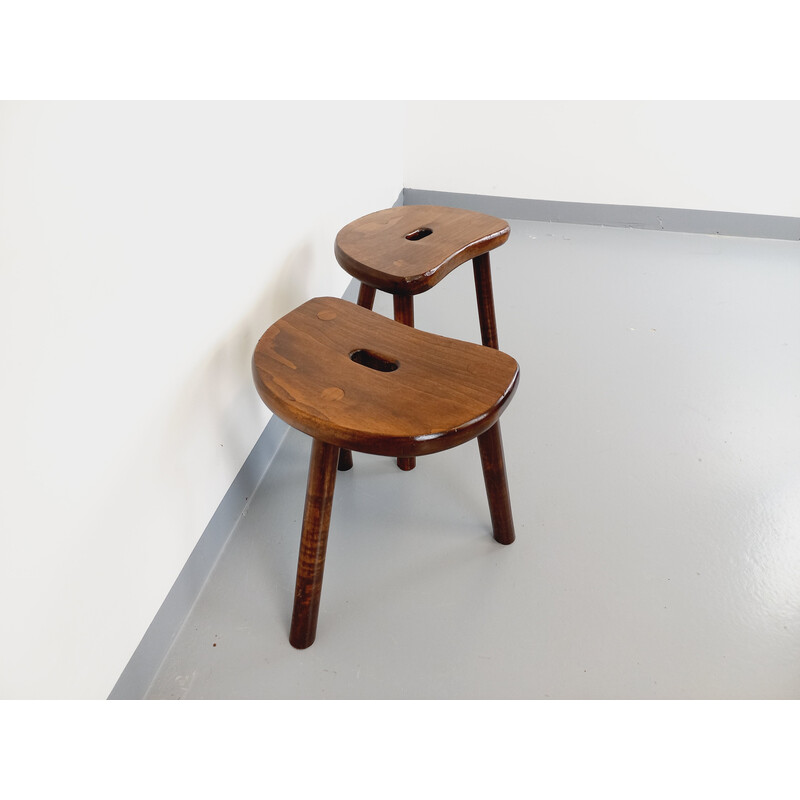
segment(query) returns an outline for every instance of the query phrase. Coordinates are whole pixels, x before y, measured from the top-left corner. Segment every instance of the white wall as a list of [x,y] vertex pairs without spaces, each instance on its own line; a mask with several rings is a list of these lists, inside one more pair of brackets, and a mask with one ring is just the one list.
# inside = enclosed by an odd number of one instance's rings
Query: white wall
[[336,265],[332,251],[335,232],[353,218],[393,203],[402,187],[400,107],[396,104],[280,103],[7,103],[0,106],[0,367],[3,383],[0,423],[1,642],[0,697],[106,698],[270,416],[254,391],[249,359],[258,336],[277,317],[314,294],[341,295],[350,280]]
[[404,186],[412,188],[550,200],[708,210],[800,217],[800,102],[540,101],[460,102],[413,102],[408,104],[405,141]]

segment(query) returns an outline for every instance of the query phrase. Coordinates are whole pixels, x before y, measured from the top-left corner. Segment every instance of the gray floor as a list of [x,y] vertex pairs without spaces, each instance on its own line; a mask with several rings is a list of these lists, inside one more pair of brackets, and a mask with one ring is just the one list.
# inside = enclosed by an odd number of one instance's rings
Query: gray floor
[[[389,459],[355,454],[355,468],[337,480],[317,642],[308,650],[295,651],[287,640],[310,441],[291,431],[148,692],[148,698],[633,698],[800,698],[800,243],[511,220],[512,237],[492,258],[501,347],[521,362],[521,385],[502,423],[518,540],[507,548],[492,541],[476,443],[419,460],[415,472],[401,473]],[[417,301],[417,327],[478,341],[471,270],[466,265]],[[375,309],[390,312],[384,295]]]

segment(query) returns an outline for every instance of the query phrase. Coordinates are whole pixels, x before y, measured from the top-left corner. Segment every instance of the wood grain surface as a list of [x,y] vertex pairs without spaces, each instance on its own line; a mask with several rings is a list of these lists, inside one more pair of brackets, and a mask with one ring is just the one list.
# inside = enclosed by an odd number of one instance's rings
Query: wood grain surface
[[[264,403],[288,424],[324,442],[352,450],[390,456],[411,457],[446,450],[483,433],[494,425],[516,390],[519,374],[518,362],[501,351],[417,330],[337,298],[314,298],[280,319],[265,332],[254,351],[252,366],[256,387]],[[389,371],[373,367],[380,364],[397,366]],[[361,350],[356,362],[350,356]]]
[[417,294],[431,288],[456,267],[503,244],[511,234],[509,224],[504,220],[474,211],[438,206],[401,206],[375,212],[355,220],[340,230],[334,244],[335,257],[343,269],[366,285],[394,294]]
[[315,641],[322,587],[331,512],[337,469],[338,448],[320,441],[313,440],[309,466],[306,497],[296,578],[294,602],[290,631],[290,643],[299,650],[308,647]]

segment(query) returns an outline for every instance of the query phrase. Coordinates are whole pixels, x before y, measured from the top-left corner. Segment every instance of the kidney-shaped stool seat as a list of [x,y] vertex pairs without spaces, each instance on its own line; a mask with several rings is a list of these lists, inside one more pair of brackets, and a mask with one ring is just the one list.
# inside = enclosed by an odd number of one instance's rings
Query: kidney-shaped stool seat
[[334,246],[334,254],[341,267],[363,284],[396,295],[415,295],[430,289],[459,265],[483,255],[505,243],[511,234],[508,222],[496,217],[465,209],[428,205],[400,206],[371,213],[350,223],[338,232]]
[[[394,319],[414,327],[414,296],[430,289],[460,265],[472,259],[482,343],[490,347],[499,348],[492,285],[489,252],[506,242],[510,234],[509,223],[502,219],[467,209],[430,205],[409,205],[376,211],[353,221],[340,230],[335,238],[334,253],[341,268],[360,281],[358,304],[367,308],[373,308],[376,289],[392,294]],[[352,459],[348,451],[342,450],[339,469],[351,469]],[[406,470],[414,468],[414,460],[401,458],[397,465]]]
[[255,385],[264,403],[285,422],[313,438],[290,637],[294,647],[309,647],[315,637],[332,500],[340,448],[387,456],[421,456],[452,448],[477,436],[495,540],[508,545],[515,538],[498,420],[516,390],[519,374],[518,362],[501,351],[416,330],[351,303],[333,298],[314,298],[275,322],[262,336],[255,349],[252,363]]

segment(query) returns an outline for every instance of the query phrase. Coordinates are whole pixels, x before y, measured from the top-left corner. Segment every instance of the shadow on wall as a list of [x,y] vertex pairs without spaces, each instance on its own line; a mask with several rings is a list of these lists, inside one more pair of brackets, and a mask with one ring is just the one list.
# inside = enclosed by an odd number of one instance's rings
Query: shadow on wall
[[[273,267],[262,291],[241,319],[220,339],[218,345],[190,371],[161,411],[146,421],[126,449],[124,458],[115,462],[98,512],[98,530],[107,530],[107,521],[125,507],[127,532],[142,532],[142,539],[127,544],[134,570],[127,578],[134,583],[141,579],[142,547],[147,542],[159,548],[162,559],[165,551],[174,553],[182,565],[190,549],[202,533],[264,429],[269,413],[254,388],[251,370],[252,353],[260,336],[272,322],[310,297],[313,250],[311,242],[306,240],[292,251],[277,271]],[[174,564],[168,568],[174,578]],[[155,529],[162,535],[153,538]]]
[[[314,251],[311,240],[299,244],[287,257],[277,271],[273,269],[271,278],[247,312],[223,338],[207,358],[197,365],[176,396],[167,430],[175,432],[165,452],[180,452],[184,440],[189,440],[191,447],[199,447],[206,455],[218,449],[218,457],[225,462],[224,472],[229,476],[228,483],[233,479],[263,430],[268,412],[259,397],[253,383],[251,368],[252,354],[261,335],[275,320],[310,298]],[[193,496],[186,496],[187,507],[192,507]],[[189,473],[194,463],[193,458],[185,466]]]
[[[264,418],[266,409],[257,393],[252,378],[251,363],[253,352],[260,337],[273,322],[310,298],[313,294],[311,283],[314,253],[311,241],[305,241],[289,254],[278,271],[266,286],[249,311],[212,356],[208,378],[213,386],[219,380],[237,385],[235,395],[227,404],[221,396],[216,406],[219,437],[234,444],[236,451],[246,457],[264,426],[257,423]],[[246,425],[242,425],[241,413],[246,413]]]
[[[190,371],[160,412],[145,421],[107,477],[106,489],[88,527],[95,532],[89,545],[97,557],[119,567],[105,571],[84,609],[87,624],[76,635],[84,639],[82,654],[103,647],[94,633],[109,624],[105,608],[114,607],[114,622],[140,628],[144,634],[149,624],[156,624],[155,645],[150,642],[131,659],[123,690],[139,697],[147,687],[136,682],[149,679],[162,656],[161,645],[171,640],[204,581],[233,521],[223,513],[223,529],[213,531],[211,544],[203,545],[202,535],[264,429],[269,413],[258,396],[252,379],[251,358],[258,339],[272,322],[310,297],[314,253],[310,238],[294,249],[278,269],[265,267],[264,288],[245,314],[220,339],[216,347]],[[162,587],[167,608],[161,620],[152,594],[141,593],[142,581]],[[110,671],[120,670],[119,653],[97,652],[97,656],[111,659]],[[241,475],[243,484],[255,486],[260,475]],[[126,509],[123,523],[109,528],[108,520],[119,519],[120,509]],[[200,541],[202,554],[186,561]],[[189,568],[179,585],[173,583],[182,569]],[[96,603],[97,593],[109,599],[109,603]]]

